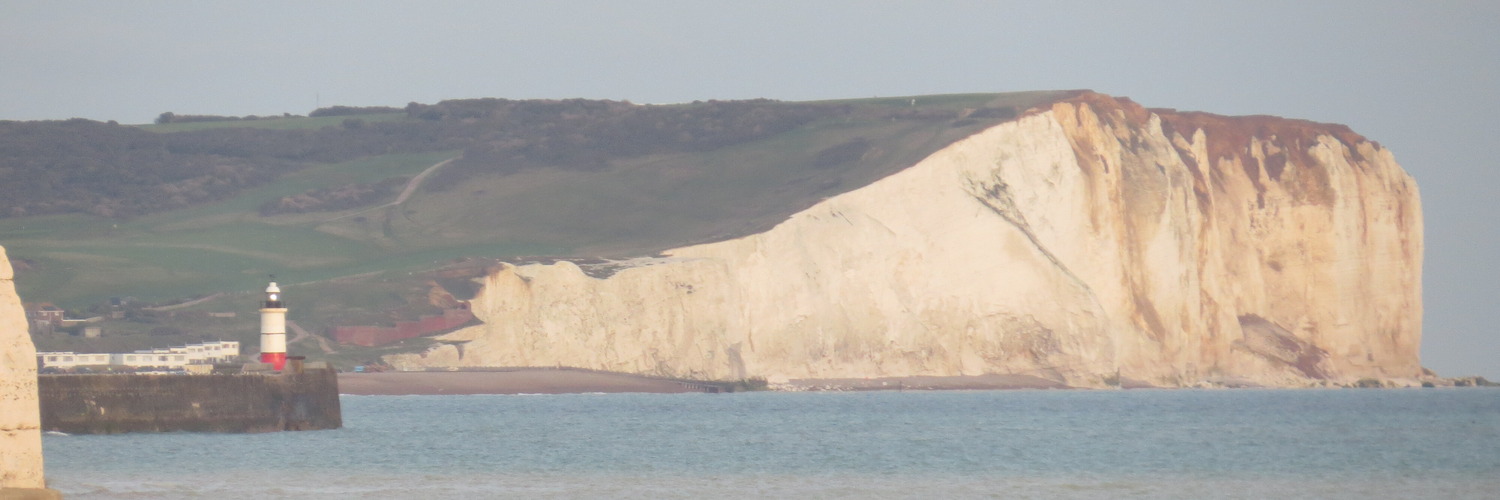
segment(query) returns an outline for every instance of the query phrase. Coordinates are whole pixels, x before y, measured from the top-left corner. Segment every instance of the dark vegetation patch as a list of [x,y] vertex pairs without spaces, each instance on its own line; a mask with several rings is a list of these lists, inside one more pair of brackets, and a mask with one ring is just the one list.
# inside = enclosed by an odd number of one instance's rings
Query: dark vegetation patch
[[251,121],[264,119],[285,118],[290,118],[294,116],[287,114],[279,116],[269,116],[263,117],[255,115],[249,115],[241,117],[237,116],[211,115],[179,115],[172,112],[164,112],[157,117],[154,123],[160,125],[174,123],[228,122],[231,121]]
[[402,108],[380,106],[366,107],[360,107],[340,106],[336,105],[331,107],[319,108],[309,113],[308,117],[335,116],[348,116],[391,113],[403,112]]
[[968,115],[968,119],[984,119],[1007,120],[1013,119],[1017,117],[1019,113],[1015,107],[1011,106],[997,106],[978,109]]
[[265,202],[259,208],[260,215],[265,216],[289,213],[301,213],[343,210],[368,205],[387,198],[395,194],[407,183],[408,179],[403,177],[393,177],[374,183],[356,183],[333,187],[308,190],[296,195],[283,197]]
[[871,147],[869,141],[863,138],[857,138],[850,141],[824,149],[817,154],[814,165],[818,167],[827,167],[851,162],[859,160]]

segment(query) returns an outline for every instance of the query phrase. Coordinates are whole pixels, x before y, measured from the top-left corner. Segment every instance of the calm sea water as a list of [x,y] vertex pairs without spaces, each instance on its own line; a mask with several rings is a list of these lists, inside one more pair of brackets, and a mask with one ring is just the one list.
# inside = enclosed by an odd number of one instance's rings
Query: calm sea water
[[1032,391],[832,393],[614,394],[491,396],[343,396],[345,429],[242,435],[187,433],[44,437],[48,482],[71,499],[104,498],[764,498],[1500,498],[1500,388],[1406,390]]

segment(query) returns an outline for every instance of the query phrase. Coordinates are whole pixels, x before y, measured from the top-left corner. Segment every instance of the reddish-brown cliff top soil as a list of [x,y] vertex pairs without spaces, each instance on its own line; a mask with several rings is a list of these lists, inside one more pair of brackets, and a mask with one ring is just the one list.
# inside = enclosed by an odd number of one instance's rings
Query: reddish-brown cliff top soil
[[1152,113],[1161,118],[1163,130],[1169,137],[1175,133],[1190,139],[1197,130],[1203,130],[1207,138],[1209,154],[1213,160],[1228,158],[1244,160],[1250,157],[1250,149],[1253,139],[1269,140],[1273,138],[1285,148],[1290,157],[1267,158],[1266,172],[1274,179],[1278,179],[1287,161],[1302,165],[1314,165],[1313,159],[1307,153],[1320,136],[1332,136],[1346,145],[1357,156],[1357,144],[1368,142],[1380,146],[1342,124],[1323,123],[1265,115],[1227,116],[1210,113],[1162,108],[1145,108],[1130,99],[1086,91],[1060,101],[1088,105],[1105,120],[1119,110],[1127,119],[1138,125],[1146,123]]

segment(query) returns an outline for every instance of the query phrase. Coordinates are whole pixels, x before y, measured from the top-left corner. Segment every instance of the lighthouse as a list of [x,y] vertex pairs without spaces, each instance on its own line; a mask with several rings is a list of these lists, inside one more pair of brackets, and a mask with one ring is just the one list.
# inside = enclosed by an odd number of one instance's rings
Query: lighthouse
[[280,290],[276,282],[271,281],[265,292],[265,299],[260,310],[261,320],[261,334],[260,345],[261,351],[260,362],[272,364],[274,369],[278,371],[282,370],[287,360],[286,349],[286,315],[287,311],[282,300]]

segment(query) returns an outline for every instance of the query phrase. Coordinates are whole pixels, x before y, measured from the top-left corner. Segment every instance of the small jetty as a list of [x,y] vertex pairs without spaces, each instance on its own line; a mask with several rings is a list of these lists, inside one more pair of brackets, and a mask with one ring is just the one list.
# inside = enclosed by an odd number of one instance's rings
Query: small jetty
[[72,434],[109,434],[143,432],[208,432],[241,433],[335,429],[342,426],[337,373],[323,362],[304,363],[294,358],[283,371],[253,371],[196,375],[160,374],[118,374],[40,375],[38,381],[42,431]]

